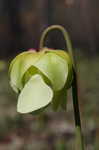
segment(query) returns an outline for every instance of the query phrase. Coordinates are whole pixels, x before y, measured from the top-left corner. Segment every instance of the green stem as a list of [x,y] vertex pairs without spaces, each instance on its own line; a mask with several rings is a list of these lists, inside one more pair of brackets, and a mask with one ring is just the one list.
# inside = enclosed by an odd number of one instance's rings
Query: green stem
[[74,62],[74,58],[72,54],[72,49],[71,42],[69,38],[68,33],[65,29],[65,28],[59,25],[52,25],[50,26],[44,30],[44,31],[41,36],[40,43],[40,48],[41,50],[44,46],[44,43],[47,35],[50,31],[55,30],[60,30],[63,34],[64,38],[66,42],[66,46],[72,59],[74,65],[75,60]]
[[80,113],[79,108],[78,97],[78,93],[77,80],[77,76],[75,70],[74,71],[74,77],[72,85],[72,92],[73,102],[74,114],[75,120],[76,134],[76,148],[74,149],[78,150],[79,147],[79,150],[84,150],[84,145],[82,133],[81,124]]
[[78,97],[77,82],[76,68],[75,57],[73,55],[72,47],[71,42],[69,38],[69,36],[67,32],[64,28],[65,27],[63,27],[59,25],[53,25],[51,26],[50,26],[46,29],[44,31],[41,37],[40,44],[40,49],[41,49],[44,47],[44,43],[47,35],[50,31],[55,30],[60,30],[63,34],[64,38],[66,42],[66,45],[72,61],[73,65],[74,79],[73,78],[72,89],[73,104],[74,112],[75,123],[76,131],[76,145],[75,150],[84,150],[84,145],[82,135],[81,125],[80,114],[79,108]]

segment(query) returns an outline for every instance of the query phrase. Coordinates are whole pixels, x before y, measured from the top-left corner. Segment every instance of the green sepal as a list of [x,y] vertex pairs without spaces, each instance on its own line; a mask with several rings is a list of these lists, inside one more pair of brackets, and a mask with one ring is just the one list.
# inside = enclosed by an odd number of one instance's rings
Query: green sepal
[[65,51],[61,50],[56,49],[58,50],[56,50],[47,48],[48,47],[43,48],[42,52],[43,51],[45,51],[45,53],[53,53],[59,56],[64,59],[67,63],[68,65],[68,76],[66,82],[66,86],[65,84],[66,89],[70,88],[72,84],[73,78],[73,66],[72,61],[68,53],[68,51],[67,53],[65,49]]
[[67,61],[64,60],[64,59],[53,53],[44,53],[46,54],[42,56],[34,65],[35,66],[51,81],[53,89],[55,90],[53,91],[57,91],[61,90],[64,86],[66,82],[68,75],[68,66]]
[[43,56],[43,52],[37,52],[39,53],[32,51],[27,51],[29,52],[24,52],[17,56],[15,58],[12,62],[10,66],[9,72],[10,74],[10,79],[11,85],[15,86],[18,90],[22,90],[23,86],[21,81],[24,74],[28,69],[29,68],[37,61],[38,61],[41,56],[42,54]]

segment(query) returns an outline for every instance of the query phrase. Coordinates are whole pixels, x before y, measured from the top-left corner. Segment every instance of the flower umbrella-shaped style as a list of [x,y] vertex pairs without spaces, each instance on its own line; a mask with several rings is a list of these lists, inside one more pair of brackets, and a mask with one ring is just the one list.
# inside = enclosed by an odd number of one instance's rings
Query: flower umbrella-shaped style
[[15,57],[15,59],[11,62],[9,70],[10,77],[10,81],[11,85],[15,92],[19,92],[18,102],[17,107],[17,111],[21,113],[28,113],[39,110],[40,109],[47,106],[47,105],[51,103],[53,107],[54,110],[58,110],[56,109],[61,105],[62,108],[65,108],[66,104],[66,99],[67,95],[66,91],[71,85],[73,77],[72,70],[72,65],[71,60],[68,54],[68,53],[65,52],[61,50],[52,50],[47,48],[43,48],[40,52],[32,51],[30,51],[24,52]]

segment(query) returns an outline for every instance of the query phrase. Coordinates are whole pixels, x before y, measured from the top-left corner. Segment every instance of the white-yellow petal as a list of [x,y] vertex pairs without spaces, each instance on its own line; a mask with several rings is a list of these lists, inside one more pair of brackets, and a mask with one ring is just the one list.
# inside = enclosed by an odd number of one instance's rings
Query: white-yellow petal
[[48,105],[52,100],[53,96],[53,92],[51,88],[44,82],[41,76],[37,74],[37,75],[32,76],[30,80],[26,83],[19,96],[18,101],[17,107],[17,111],[21,113],[29,113],[35,111]]

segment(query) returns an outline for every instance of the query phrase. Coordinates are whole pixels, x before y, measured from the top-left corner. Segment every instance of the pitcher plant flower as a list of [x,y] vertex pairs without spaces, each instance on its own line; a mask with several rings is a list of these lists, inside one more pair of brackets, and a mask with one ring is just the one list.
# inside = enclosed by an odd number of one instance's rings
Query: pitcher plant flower
[[[25,113],[40,114],[43,110],[44,112],[45,108],[51,105],[54,111],[55,111],[59,108],[66,110],[67,97],[67,92],[70,87],[72,90],[72,96],[74,112],[75,123],[76,135],[76,145],[75,149],[77,149],[84,150],[84,146],[82,133],[80,115],[78,99],[77,75],[76,67],[75,58],[73,55],[71,42],[70,40],[67,32],[62,26],[58,25],[53,25],[44,30],[44,31],[41,37],[40,44],[40,49],[38,53],[37,51],[33,49],[29,49],[28,51],[23,52],[14,58],[11,63],[9,69],[10,82],[11,86],[16,93],[18,93],[18,97],[17,110],[20,113]],[[64,38],[66,42],[67,51],[50,49],[45,46],[44,45],[45,40],[46,36],[50,31],[54,30],[56,29],[60,30],[63,34]]]
[[25,52],[22,53],[15,57],[12,61],[10,65],[9,71],[10,77],[10,83],[12,87],[15,92],[19,93],[18,99],[17,110],[18,112],[23,113],[28,113],[39,110],[40,109],[50,104],[52,104],[53,110],[57,110],[60,105],[63,108],[65,108],[66,104],[67,97],[67,93],[66,89],[70,88],[72,83],[73,78],[72,63],[70,56],[65,52],[61,50],[54,50],[47,48],[43,48],[41,51],[37,52],[33,50]]

